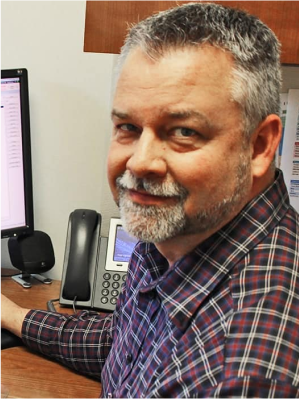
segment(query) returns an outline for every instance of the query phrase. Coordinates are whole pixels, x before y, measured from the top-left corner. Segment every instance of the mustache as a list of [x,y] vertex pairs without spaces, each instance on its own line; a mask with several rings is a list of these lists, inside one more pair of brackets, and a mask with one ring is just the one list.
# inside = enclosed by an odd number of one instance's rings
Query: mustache
[[179,199],[183,200],[188,196],[188,192],[183,186],[176,182],[172,181],[168,181],[169,179],[160,182],[152,180],[148,178],[138,178],[131,174],[131,172],[127,170],[120,176],[116,180],[116,184],[119,190],[129,190],[144,191],[151,195],[165,197],[179,197]]

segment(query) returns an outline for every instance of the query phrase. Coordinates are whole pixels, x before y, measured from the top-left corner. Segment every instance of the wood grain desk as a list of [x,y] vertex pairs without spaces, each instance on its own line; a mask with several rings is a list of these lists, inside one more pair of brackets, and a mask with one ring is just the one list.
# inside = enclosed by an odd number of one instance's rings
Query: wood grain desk
[[[24,347],[14,347],[1,351],[1,389],[2,397],[17,398],[98,398],[101,392],[101,384],[97,381],[79,374],[45,357],[30,351]],[[46,285],[32,278],[32,287],[25,289],[11,279],[6,277],[1,279],[1,292],[16,303],[26,308],[47,309],[47,301],[51,299],[55,299],[59,297],[60,287],[60,281],[53,281],[52,284]],[[59,307],[58,303],[54,303],[58,312],[68,313],[72,313],[72,309],[63,308]],[[2,270],[2,274],[13,274],[14,270]]]

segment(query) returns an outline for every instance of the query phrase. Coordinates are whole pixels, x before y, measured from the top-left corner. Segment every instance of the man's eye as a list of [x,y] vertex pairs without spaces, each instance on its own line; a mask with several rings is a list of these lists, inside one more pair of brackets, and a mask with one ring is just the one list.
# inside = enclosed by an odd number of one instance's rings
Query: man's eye
[[173,129],[173,136],[176,137],[180,138],[181,137],[193,137],[198,135],[198,134],[195,130],[187,128],[175,128],[177,129]]
[[128,132],[137,132],[138,130],[138,129],[135,125],[129,124],[120,124],[116,126],[118,130],[120,130]]

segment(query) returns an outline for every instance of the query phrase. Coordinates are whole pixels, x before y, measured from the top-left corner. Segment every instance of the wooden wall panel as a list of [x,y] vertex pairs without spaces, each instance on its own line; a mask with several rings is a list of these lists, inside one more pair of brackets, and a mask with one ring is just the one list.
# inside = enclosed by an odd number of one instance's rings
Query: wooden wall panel
[[[188,1],[86,1],[86,16],[84,46],[84,52],[107,53],[118,54],[125,38],[128,26],[141,20],[155,12],[167,9],[179,4],[188,3]],[[247,10],[252,14],[256,15],[272,29],[273,29],[282,44],[282,56],[281,60],[283,64],[299,64],[299,1],[215,1],[218,3]]]

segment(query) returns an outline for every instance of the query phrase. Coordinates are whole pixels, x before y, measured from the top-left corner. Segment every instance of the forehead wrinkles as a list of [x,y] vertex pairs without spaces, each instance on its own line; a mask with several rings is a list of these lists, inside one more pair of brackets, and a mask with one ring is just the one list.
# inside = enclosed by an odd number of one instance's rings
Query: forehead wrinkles
[[198,90],[200,86],[196,82],[189,78],[183,77],[180,84],[172,81],[168,84],[165,80],[162,86],[152,81],[147,86],[133,79],[133,81],[126,79],[124,74],[124,78],[120,81],[115,94],[113,104],[112,117],[116,117],[121,120],[142,118],[146,116],[148,120],[158,119],[166,119],[176,121],[193,120],[196,122],[204,122],[209,125],[208,117],[196,107],[194,100],[195,94],[194,89]]
[[201,76],[205,75],[205,82],[210,72],[205,67],[206,62],[202,64],[201,60],[194,51],[190,54],[186,51],[181,52],[175,51],[155,61],[151,60],[144,54],[140,51],[134,50],[128,57],[120,73],[118,81],[116,83],[116,89],[115,93],[118,98],[124,95],[137,95],[146,97],[155,95],[157,100],[170,96],[171,92],[175,97],[186,96],[192,90],[200,84],[204,84],[201,81]]
[[[136,76],[132,73],[129,73],[120,78],[117,84],[114,99],[117,101],[126,101],[129,97],[131,101],[137,96],[141,97],[144,99],[154,100],[156,102],[166,100],[170,101],[173,95],[175,105],[176,104],[175,97],[177,100],[181,100],[199,85],[191,75],[190,77],[184,76],[162,74],[159,76],[153,73],[150,77],[144,76]],[[142,72],[141,75],[145,75]]]
[[[231,71],[232,61],[229,55],[217,49],[209,47],[196,50],[180,51],[174,51],[155,61],[148,59],[143,53],[136,51],[129,55],[120,74],[116,89],[114,100],[114,108],[120,111],[136,121],[142,120],[147,124],[153,123],[154,119],[166,117],[175,120],[194,120],[207,123],[209,119],[215,118],[214,113],[219,112],[224,108],[224,101],[228,106],[232,101],[230,90],[230,75],[226,72]],[[201,111],[204,117],[197,116],[195,111]]]

